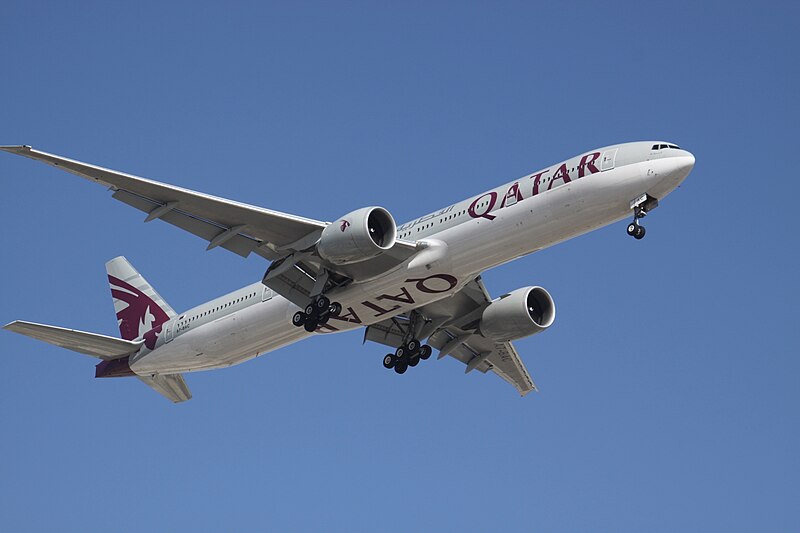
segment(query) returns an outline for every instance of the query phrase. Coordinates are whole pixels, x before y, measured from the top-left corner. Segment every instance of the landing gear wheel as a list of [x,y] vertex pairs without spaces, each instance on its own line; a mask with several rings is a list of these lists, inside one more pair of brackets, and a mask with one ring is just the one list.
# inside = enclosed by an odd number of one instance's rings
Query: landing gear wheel
[[407,347],[408,352],[412,354],[417,352],[419,348],[419,341],[415,339],[411,339],[406,345],[406,349]]
[[299,327],[303,325],[306,321],[307,317],[306,313],[302,312],[303,311],[298,311],[293,315],[292,319],[292,323],[294,326]]
[[309,316],[313,316],[315,311],[315,307],[314,305],[310,303],[305,308],[305,314]]
[[310,333],[315,331],[317,329],[318,325],[317,321],[315,320],[307,320],[303,325],[306,331]]
[[396,362],[396,360],[393,354],[388,354],[384,357],[383,362],[383,366],[388,369],[390,369],[394,367]]
[[412,367],[415,367],[420,361],[420,359],[419,355],[414,355],[409,358],[408,365]]
[[319,296],[316,301],[315,304],[317,309],[321,312],[329,307],[331,303],[329,299],[325,296]]
[[342,306],[339,302],[334,302],[330,304],[329,309],[329,314],[332,316],[339,316],[342,310]]
[[405,373],[408,368],[408,363],[404,361],[397,361],[395,364],[394,369],[397,374],[401,374]]
[[401,346],[396,349],[395,355],[397,359],[401,358],[406,354],[406,350],[404,346]]
[[651,197],[647,194],[645,194],[632,201],[633,209],[633,220],[627,227],[627,231],[628,235],[633,237],[638,240],[642,239],[645,235],[646,231],[639,221],[648,215],[648,211],[658,206],[658,199]]
[[430,357],[432,353],[432,348],[428,345],[422,345],[419,350],[419,355],[420,359],[425,360],[426,360]]
[[318,317],[317,321],[319,325],[322,325],[327,323],[330,317],[330,314],[326,312],[326,313]]

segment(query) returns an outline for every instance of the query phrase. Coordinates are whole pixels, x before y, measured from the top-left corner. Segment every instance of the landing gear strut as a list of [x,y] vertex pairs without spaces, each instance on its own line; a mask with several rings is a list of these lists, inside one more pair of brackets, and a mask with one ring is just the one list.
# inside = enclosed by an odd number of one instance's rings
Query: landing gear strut
[[634,212],[634,217],[632,222],[627,227],[627,234],[638,240],[644,238],[646,231],[644,226],[640,225],[639,220],[645,217],[651,209],[653,209],[658,206],[658,200],[646,194],[644,194],[631,202],[631,207]]
[[320,295],[315,298],[305,307],[304,311],[299,311],[294,314],[292,318],[292,324],[297,327],[303,327],[308,332],[313,332],[320,326],[328,322],[330,316],[338,316],[342,309],[341,303],[335,302],[331,302],[325,295]]

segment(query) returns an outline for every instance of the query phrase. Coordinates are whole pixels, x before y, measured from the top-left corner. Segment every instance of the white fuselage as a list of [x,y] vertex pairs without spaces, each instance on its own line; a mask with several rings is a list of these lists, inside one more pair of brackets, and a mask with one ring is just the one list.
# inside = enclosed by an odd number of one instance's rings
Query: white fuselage
[[[653,150],[653,142],[638,142],[612,146],[589,152],[397,227],[398,238],[413,241],[426,241],[427,247],[396,268],[374,279],[353,283],[326,293],[330,298],[342,304],[344,310],[321,328],[320,332],[336,332],[369,325],[451,295],[483,271],[630,216],[632,200],[644,194],[661,199],[679,185],[693,167],[694,157],[683,149]],[[144,349],[130,358],[131,369],[138,374],[167,374],[219,368],[237,364],[314,334],[292,325],[291,319],[298,307],[258,282],[185,312],[164,324],[153,351]]]

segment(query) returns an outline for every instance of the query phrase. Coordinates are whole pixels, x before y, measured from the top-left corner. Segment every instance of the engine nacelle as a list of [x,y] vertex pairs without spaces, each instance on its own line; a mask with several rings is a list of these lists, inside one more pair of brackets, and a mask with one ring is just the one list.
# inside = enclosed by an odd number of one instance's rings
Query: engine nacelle
[[325,228],[322,233],[316,250],[322,258],[334,264],[341,265],[356,263],[375,257],[392,247],[396,240],[396,225],[394,219],[386,209],[379,207],[368,207],[351,212]]
[[483,312],[480,324],[480,331],[484,336],[500,342],[511,341],[538,333],[548,328],[555,320],[555,305],[549,293],[543,287],[525,287],[513,291],[491,302]]

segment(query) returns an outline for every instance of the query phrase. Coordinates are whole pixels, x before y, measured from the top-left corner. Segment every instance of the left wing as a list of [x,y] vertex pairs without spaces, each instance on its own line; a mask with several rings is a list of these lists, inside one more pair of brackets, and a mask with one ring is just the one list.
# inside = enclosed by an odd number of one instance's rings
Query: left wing
[[497,342],[481,335],[477,328],[482,312],[492,300],[481,279],[477,278],[451,297],[431,303],[416,310],[417,317],[401,315],[370,326],[366,330],[364,339],[395,347],[399,347],[410,328],[415,328],[419,339],[428,338],[428,344],[440,351],[439,359],[448,355],[466,364],[466,373],[475,370],[485,373],[491,370],[513,386],[523,396],[530,392],[538,390],[514,346],[511,342]]

